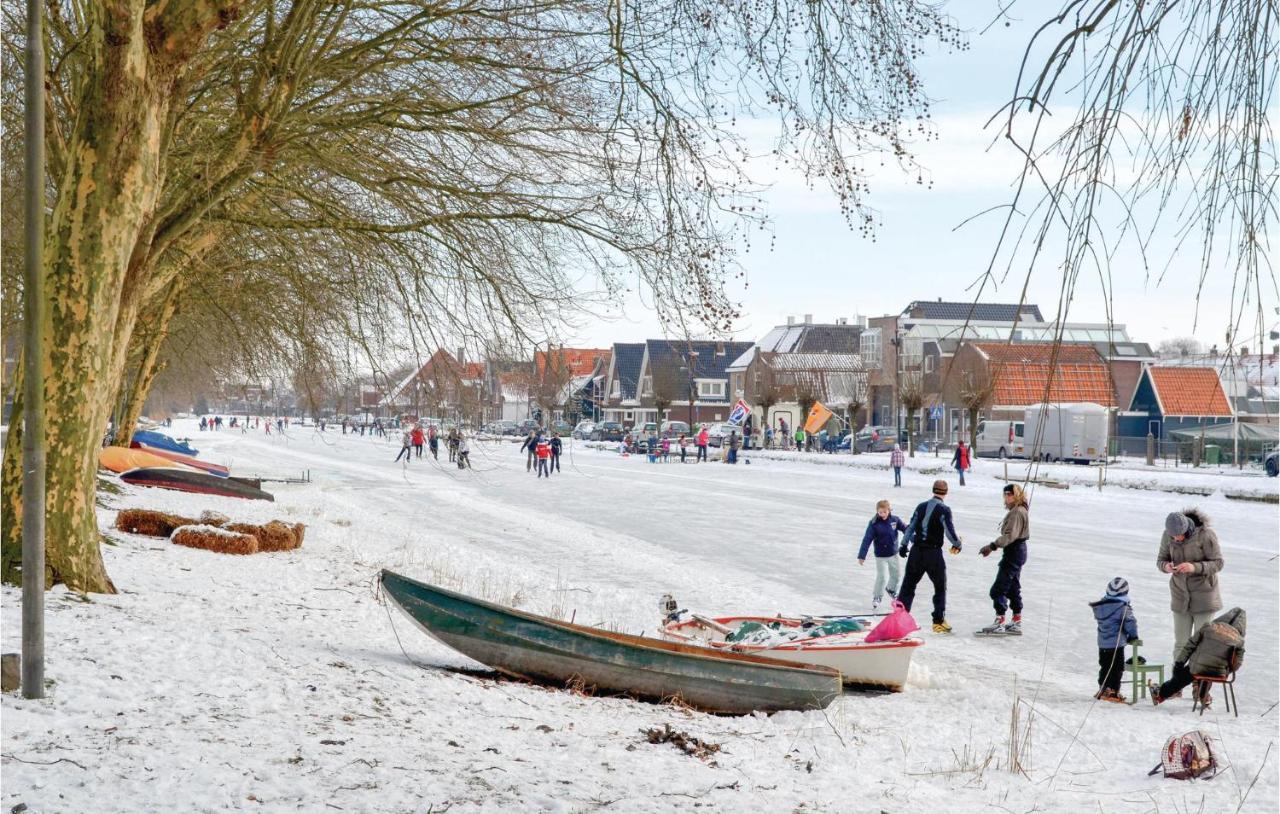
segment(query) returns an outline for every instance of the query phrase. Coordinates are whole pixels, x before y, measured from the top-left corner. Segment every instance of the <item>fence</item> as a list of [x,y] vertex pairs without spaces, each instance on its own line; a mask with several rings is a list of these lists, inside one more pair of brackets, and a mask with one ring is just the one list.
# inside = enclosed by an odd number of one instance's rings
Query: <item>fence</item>
[[[1242,440],[1239,445],[1240,462],[1237,462],[1235,445],[1231,443],[1215,444],[1194,440],[1190,441],[1160,440],[1153,440],[1155,465],[1175,468],[1201,466],[1237,466],[1241,463],[1260,463],[1268,453],[1276,448],[1276,444],[1268,442],[1246,442]],[[1119,436],[1111,438],[1109,457],[1115,460],[1146,460],[1148,439],[1144,436]]]

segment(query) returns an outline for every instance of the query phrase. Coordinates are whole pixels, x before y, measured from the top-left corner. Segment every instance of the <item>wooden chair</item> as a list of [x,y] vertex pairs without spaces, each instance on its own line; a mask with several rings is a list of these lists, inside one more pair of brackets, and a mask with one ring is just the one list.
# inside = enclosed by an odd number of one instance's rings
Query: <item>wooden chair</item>
[[1143,643],[1141,639],[1135,639],[1129,646],[1130,655],[1123,668],[1130,673],[1131,688],[1130,705],[1136,704],[1140,698],[1145,698],[1147,694],[1147,674],[1155,673],[1159,678],[1159,683],[1163,684],[1165,680],[1165,669],[1164,664],[1140,663],[1139,654],[1140,647]]
[[1193,713],[1198,708],[1201,716],[1209,706],[1201,702],[1202,694],[1208,695],[1211,691],[1211,684],[1219,684],[1223,686],[1224,700],[1227,711],[1232,712],[1238,719],[1238,707],[1234,693],[1234,683],[1236,676],[1238,662],[1237,648],[1233,647],[1228,650],[1228,663],[1232,667],[1226,676],[1197,675],[1193,673],[1193,686],[1194,690],[1193,705]]

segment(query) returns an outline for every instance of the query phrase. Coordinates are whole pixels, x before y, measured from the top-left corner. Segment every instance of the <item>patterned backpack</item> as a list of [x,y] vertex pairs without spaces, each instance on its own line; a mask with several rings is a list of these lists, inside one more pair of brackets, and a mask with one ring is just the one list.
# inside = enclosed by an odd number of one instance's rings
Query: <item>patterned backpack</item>
[[1207,775],[1206,779],[1211,778],[1216,774],[1219,768],[1211,746],[1211,738],[1207,733],[1199,730],[1169,738],[1162,751],[1161,761],[1149,773],[1149,777],[1163,770],[1165,778],[1182,779],[1192,779]]

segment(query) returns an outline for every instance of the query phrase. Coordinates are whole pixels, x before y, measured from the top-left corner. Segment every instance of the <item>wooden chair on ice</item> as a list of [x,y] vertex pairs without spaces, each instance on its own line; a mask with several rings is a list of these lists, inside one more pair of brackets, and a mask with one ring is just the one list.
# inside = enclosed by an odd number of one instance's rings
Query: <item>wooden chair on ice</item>
[[1130,655],[1123,668],[1130,673],[1131,689],[1129,705],[1136,704],[1140,698],[1145,698],[1147,694],[1147,686],[1148,674],[1157,674],[1159,683],[1163,684],[1165,680],[1165,668],[1164,664],[1144,663],[1139,656],[1139,650],[1143,643],[1141,639],[1135,639],[1129,646]]
[[1238,707],[1234,693],[1234,685],[1239,661],[1237,648],[1233,647],[1228,650],[1228,662],[1231,666],[1229,673],[1223,676],[1193,674],[1193,713],[1198,708],[1201,716],[1209,706],[1201,702],[1202,693],[1206,695],[1210,693],[1212,684],[1219,684],[1223,686],[1224,700],[1227,711],[1232,712],[1238,719]]

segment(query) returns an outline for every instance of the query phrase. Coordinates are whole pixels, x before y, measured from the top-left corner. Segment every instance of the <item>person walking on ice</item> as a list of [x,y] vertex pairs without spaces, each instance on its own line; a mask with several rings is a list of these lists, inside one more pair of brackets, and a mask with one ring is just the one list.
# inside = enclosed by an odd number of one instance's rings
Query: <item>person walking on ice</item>
[[403,445],[394,462],[399,462],[403,456],[407,464],[412,454],[412,434],[410,429],[406,428],[402,431],[401,441]]
[[902,468],[905,464],[905,457],[900,445],[895,443],[890,458],[890,465],[894,472],[894,487],[901,487],[902,483],[901,478],[901,474]]
[[873,590],[872,609],[878,608],[885,591],[892,597],[897,597],[900,574],[898,559],[898,536],[909,529],[902,520],[891,513],[891,506],[889,500],[879,500],[876,506],[876,515],[868,522],[857,556],[859,565],[863,567],[869,550],[873,545],[876,564],[876,577]]
[[[1023,606],[1020,581],[1021,570],[1027,559],[1027,541],[1029,537],[1029,509],[1024,490],[1018,484],[1006,484],[1002,490],[1006,514],[1001,524],[1000,533],[996,540],[980,549],[981,556],[988,557],[997,550],[1003,551],[998,567],[996,576],[989,593],[994,605],[996,616],[994,623],[980,630],[979,635],[1021,635]],[[1005,624],[1005,613],[1011,609],[1013,614],[1011,623]]]
[[960,487],[965,485],[965,471],[971,467],[971,450],[961,439],[958,443],[952,459],[952,466],[957,470]]
[[536,454],[537,474],[538,479],[545,475],[549,480],[551,474],[549,468],[549,461],[551,454],[551,450],[549,442],[539,435],[534,448]]
[[1174,619],[1174,654],[1175,662],[1184,645],[1197,631],[1210,622],[1213,616],[1223,605],[1219,591],[1218,574],[1225,565],[1216,533],[1210,528],[1208,516],[1193,508],[1167,515],[1157,559],[1157,567],[1161,572],[1170,574],[1171,609]]
[[1099,652],[1098,690],[1093,698],[1115,703],[1125,703],[1120,687],[1124,666],[1124,651],[1127,643],[1135,641],[1138,637],[1137,623],[1129,601],[1129,585],[1125,579],[1117,577],[1110,581],[1103,598],[1089,604],[1093,611],[1097,624],[1097,644]]
[[950,508],[944,502],[949,487],[945,480],[936,480],[932,489],[933,497],[917,506],[908,525],[909,531],[899,550],[900,556],[907,557],[905,573],[898,599],[909,612],[913,603],[916,588],[922,577],[927,575],[934,587],[932,620],[934,633],[942,634],[952,633],[952,628],[945,618],[946,594],[946,565],[942,552],[944,542],[951,541],[950,553],[956,555],[961,551],[962,541],[955,532]]

